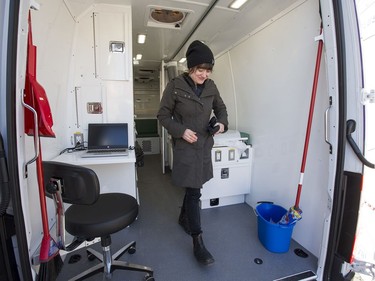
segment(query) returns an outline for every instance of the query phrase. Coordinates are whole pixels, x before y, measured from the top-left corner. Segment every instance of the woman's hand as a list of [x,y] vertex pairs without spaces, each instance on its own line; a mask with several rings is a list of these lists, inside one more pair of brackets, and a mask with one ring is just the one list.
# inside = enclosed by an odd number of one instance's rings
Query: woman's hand
[[218,123],[215,124],[215,126],[219,126],[219,130],[214,134],[216,135],[220,133],[223,133],[224,131],[224,125],[223,124],[218,122]]
[[184,140],[190,143],[193,143],[197,141],[198,137],[197,137],[195,132],[189,129],[186,129],[182,137]]

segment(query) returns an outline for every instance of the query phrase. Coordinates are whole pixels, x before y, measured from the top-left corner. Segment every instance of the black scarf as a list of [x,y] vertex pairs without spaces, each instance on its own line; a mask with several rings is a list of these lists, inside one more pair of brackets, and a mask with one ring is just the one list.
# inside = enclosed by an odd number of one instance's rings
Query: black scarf
[[202,84],[198,84],[196,85],[190,76],[189,76],[187,72],[184,76],[183,76],[185,80],[192,89],[199,98],[205,86],[205,82]]

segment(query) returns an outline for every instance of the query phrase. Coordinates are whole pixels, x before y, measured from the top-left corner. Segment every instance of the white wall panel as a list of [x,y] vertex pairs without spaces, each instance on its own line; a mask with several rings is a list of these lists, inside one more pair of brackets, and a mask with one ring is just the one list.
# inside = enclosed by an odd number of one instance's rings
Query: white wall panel
[[[74,132],[79,131],[83,133],[86,140],[88,123],[103,122],[124,122],[129,124],[129,146],[134,144],[134,114],[132,62],[131,41],[131,10],[129,6],[103,5],[93,5],[80,16],[76,24],[74,46],[71,61],[71,71],[69,79],[69,89],[70,87],[68,121],[66,138],[69,142]],[[103,110],[101,114],[88,114],[87,109],[87,102],[100,102]],[[125,48],[123,53],[111,53],[109,47],[111,41],[125,42]]]
[[[237,114],[238,121],[236,129],[249,133],[254,150],[251,193],[247,200],[254,207],[257,201],[268,200],[287,208],[294,205],[300,172],[315,64],[318,43],[313,40],[320,32],[320,21],[317,2],[312,0],[304,3],[250,36],[216,60],[213,78],[226,98],[229,115]],[[322,219],[327,206],[328,158],[328,148],[324,140],[323,114],[328,105],[328,92],[325,79],[325,71],[324,66],[321,70],[308,156],[306,166],[300,206],[303,211],[303,219],[295,226],[293,238],[303,245],[318,257],[323,225]],[[314,231],[306,233],[307,228]],[[231,89],[232,83],[236,87]]]
[[[39,11],[32,10],[33,40],[38,49],[37,60],[37,79],[45,89],[50,104],[54,122],[53,129],[57,138],[43,138],[41,141],[44,160],[49,160],[59,154],[62,149],[72,146],[71,139],[73,133],[79,130],[86,132],[88,122],[129,122],[129,144],[134,145],[133,120],[133,86],[131,69],[132,65],[131,55],[131,10],[129,6],[93,5],[77,18],[72,18],[63,0],[38,0],[40,7]],[[120,72],[122,81],[114,81],[119,78],[115,75],[112,80],[105,80],[95,76],[95,66],[93,16],[93,12],[106,14],[107,20],[111,13],[115,15],[114,20],[122,26],[121,36],[115,38],[112,32],[107,35],[116,40],[123,40],[126,44],[126,59],[108,58],[116,61],[115,65],[111,64],[107,67],[113,68],[116,75]],[[35,202],[39,202],[35,168],[35,163],[29,166],[28,188],[23,194],[25,203],[22,205],[31,207],[25,210],[26,217],[30,219],[30,235],[31,255],[35,252],[41,239],[40,235],[42,231],[39,206],[35,207]],[[87,102],[101,102],[103,106],[103,114],[87,114]],[[134,165],[129,165],[129,170],[123,171],[130,179],[134,179]],[[26,147],[30,147],[27,154],[31,154],[33,150],[32,137],[26,137]],[[52,218],[54,214],[53,203],[48,200],[48,212]],[[103,68],[106,79],[114,74]],[[108,46],[108,42],[104,42],[102,46]],[[117,72],[116,63],[120,65]],[[50,221],[52,226],[53,217]],[[84,138],[87,140],[87,133]],[[27,155],[26,158],[33,158]]]
[[217,60],[216,60],[213,72],[211,77],[215,82],[219,90],[221,96],[225,103],[227,107],[228,115],[229,127],[232,129],[237,129],[237,109],[236,102],[235,87],[233,83],[231,64],[229,53],[226,53]]
[[[58,153],[64,139],[65,122],[67,114],[67,108],[66,104],[68,99],[67,90],[68,92],[67,83],[69,75],[69,69],[75,23],[62,1],[56,0],[38,0],[40,7],[39,11],[31,10],[31,14],[33,38],[33,42],[37,47],[37,79],[45,90],[51,109],[54,122],[53,129],[57,138],[41,138],[42,153],[43,159],[48,160]],[[23,196],[27,194],[28,198],[23,198],[23,207],[30,206],[24,209],[26,220],[30,220],[31,228],[28,232],[31,236],[30,241],[30,254],[33,254],[37,249],[41,240],[42,227],[41,222],[41,211],[39,205],[39,195],[36,174],[36,166],[34,161],[28,168],[27,189],[21,191]],[[25,137],[26,145],[27,148],[25,158],[30,160],[34,155],[34,148],[33,137]],[[48,201],[47,207],[49,216],[54,218],[54,207],[52,202]]]

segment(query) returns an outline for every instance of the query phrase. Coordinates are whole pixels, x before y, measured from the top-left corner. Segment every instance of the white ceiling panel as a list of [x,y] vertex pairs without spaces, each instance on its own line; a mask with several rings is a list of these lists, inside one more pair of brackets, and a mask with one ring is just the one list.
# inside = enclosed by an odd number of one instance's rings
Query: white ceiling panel
[[[65,0],[66,5],[74,17],[78,18],[80,14],[85,12],[92,4],[102,3],[132,6],[133,57],[137,54],[142,54],[142,59],[137,66],[134,67],[136,72],[138,68],[148,69],[157,69],[163,59],[167,61],[172,59],[177,60],[184,56],[189,43],[196,39],[204,40],[211,48],[215,55],[227,49],[242,38],[256,29],[292,5],[304,2],[303,0],[250,0],[238,11],[229,9],[228,7],[232,0],[203,0],[199,1],[171,0],[148,1],[146,0]],[[181,27],[175,29],[171,28],[147,26],[147,20],[149,16],[150,6],[154,7],[167,8],[171,10],[176,10],[189,11],[189,14]],[[137,35],[141,33],[147,35],[146,42],[142,45],[137,43]],[[212,9],[208,10],[212,5]],[[200,21],[200,25],[196,27]]]

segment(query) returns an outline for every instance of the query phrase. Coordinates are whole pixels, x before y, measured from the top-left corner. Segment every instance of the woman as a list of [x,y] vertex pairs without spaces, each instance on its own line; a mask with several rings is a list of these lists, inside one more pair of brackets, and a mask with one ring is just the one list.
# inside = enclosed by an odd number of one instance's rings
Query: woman
[[196,259],[204,265],[212,264],[214,259],[203,243],[201,226],[199,201],[203,184],[213,177],[213,171],[211,159],[211,152],[214,142],[208,126],[212,112],[212,110],[217,119],[215,134],[224,133],[228,128],[228,120],[226,107],[214,82],[208,78],[212,71],[214,64],[213,54],[209,47],[197,40],[190,44],[186,53],[188,72],[180,75],[169,82],[164,91],[157,117],[160,122],[172,137],[173,141],[173,163],[172,180],[173,184],[185,188],[185,195],[182,206],[179,222],[186,232],[193,237],[193,248]]

